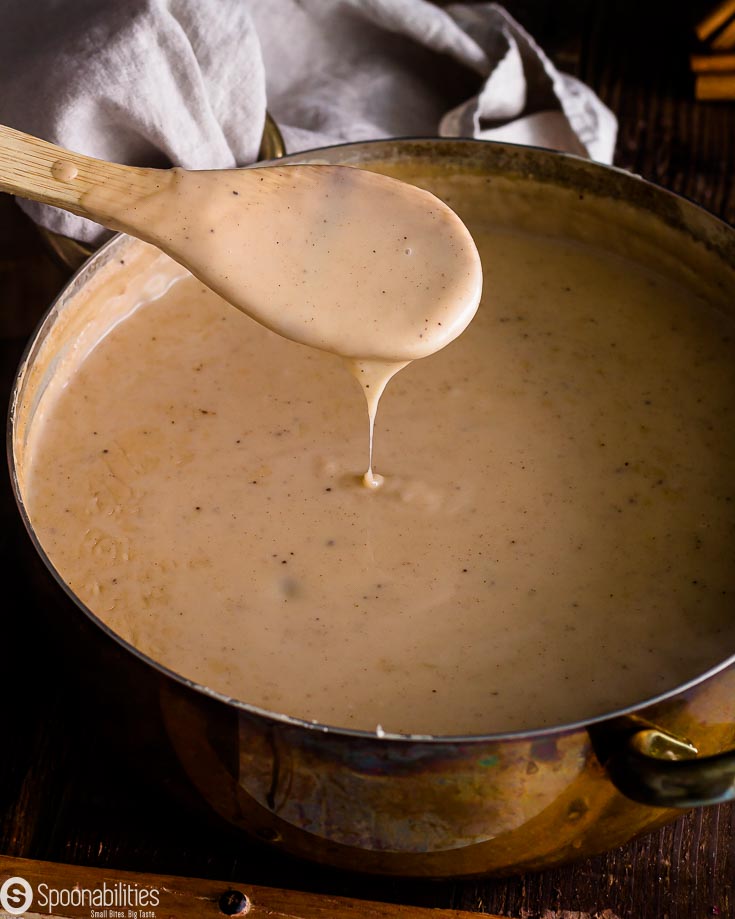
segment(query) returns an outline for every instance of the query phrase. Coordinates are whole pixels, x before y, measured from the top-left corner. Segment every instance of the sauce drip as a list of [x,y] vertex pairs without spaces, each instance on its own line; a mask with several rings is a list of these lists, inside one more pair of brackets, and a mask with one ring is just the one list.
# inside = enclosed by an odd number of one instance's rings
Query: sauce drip
[[369,443],[369,457],[368,468],[362,477],[362,482],[365,487],[374,490],[384,485],[384,477],[373,472],[374,429],[379,403],[387,385],[394,376],[410,362],[351,361],[348,365],[351,371],[362,387],[366,402],[368,415]]

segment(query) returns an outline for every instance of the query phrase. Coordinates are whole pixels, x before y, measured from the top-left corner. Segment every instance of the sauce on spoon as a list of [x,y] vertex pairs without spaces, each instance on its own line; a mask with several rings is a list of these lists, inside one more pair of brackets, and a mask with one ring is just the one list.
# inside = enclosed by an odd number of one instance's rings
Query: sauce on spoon
[[82,205],[103,216],[110,227],[138,227],[137,234],[175,257],[207,285],[257,321],[285,337],[345,357],[364,391],[368,408],[370,456],[363,483],[373,489],[383,481],[372,470],[373,429],[379,400],[389,380],[412,360],[433,354],[461,334],[477,311],[482,287],[482,271],[478,251],[465,225],[449,207],[427,191],[375,173],[344,166],[295,166],[240,170],[192,172],[180,169],[162,172],[159,190],[132,203],[101,185],[82,198]]
[[[436,352],[459,335],[475,314],[481,294],[482,272],[478,252],[465,226],[452,210],[429,192],[382,175],[346,166],[310,165],[191,172],[180,168],[165,170],[125,166],[74,153],[35,137],[0,124],[0,190],[63,208],[155,244],[241,311],[285,337],[357,361],[370,415],[370,445],[378,399],[390,378],[409,361]],[[365,483],[375,486],[371,456]]]

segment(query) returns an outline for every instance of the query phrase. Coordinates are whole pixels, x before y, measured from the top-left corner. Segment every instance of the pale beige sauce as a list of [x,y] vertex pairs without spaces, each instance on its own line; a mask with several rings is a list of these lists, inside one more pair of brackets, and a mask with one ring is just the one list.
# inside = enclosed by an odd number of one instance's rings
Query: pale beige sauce
[[539,727],[598,714],[669,689],[731,653],[735,646],[733,538],[735,527],[735,349],[731,325],[689,291],[625,260],[575,243],[471,225],[485,263],[486,297],[466,333],[433,357],[412,364],[389,385],[378,421],[378,457],[386,485],[373,494],[356,484],[364,465],[365,431],[359,393],[337,357],[286,341],[243,317],[190,278],[179,281],[114,328],[76,371],[40,421],[24,491],[42,545],[75,592],[120,635],[172,669],[223,693],[278,712],[340,726],[397,732],[452,734]]

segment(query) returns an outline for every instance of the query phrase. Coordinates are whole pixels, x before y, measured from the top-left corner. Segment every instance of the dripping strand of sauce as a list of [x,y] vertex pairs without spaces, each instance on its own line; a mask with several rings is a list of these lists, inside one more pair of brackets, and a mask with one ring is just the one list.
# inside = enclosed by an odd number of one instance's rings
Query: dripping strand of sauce
[[367,361],[348,361],[349,368],[362,387],[366,402],[368,417],[368,467],[362,478],[363,485],[370,489],[375,490],[381,487],[384,481],[384,477],[373,472],[374,429],[380,400],[389,381],[402,369],[407,366],[409,362],[386,362],[371,360]]

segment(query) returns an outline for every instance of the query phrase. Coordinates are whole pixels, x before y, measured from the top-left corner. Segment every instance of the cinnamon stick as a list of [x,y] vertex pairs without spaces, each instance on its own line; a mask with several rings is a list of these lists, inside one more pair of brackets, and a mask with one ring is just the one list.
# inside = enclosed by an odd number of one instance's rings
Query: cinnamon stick
[[725,72],[731,72],[735,73],[735,54],[696,54],[690,56],[690,67],[692,71],[696,73]]
[[697,25],[695,29],[697,36],[701,41],[705,41],[709,38],[730,19],[735,15],[735,0],[723,0],[705,17]]
[[735,48],[735,18],[725,26],[725,27],[711,42],[711,47],[717,51],[726,51]]
[[735,100],[735,73],[718,74],[710,73],[705,74],[701,74],[697,77],[695,85],[695,95],[698,100]]

